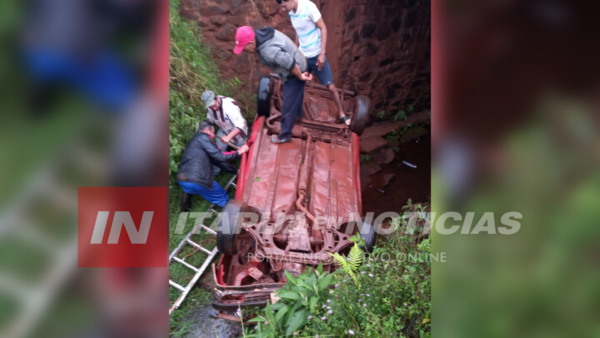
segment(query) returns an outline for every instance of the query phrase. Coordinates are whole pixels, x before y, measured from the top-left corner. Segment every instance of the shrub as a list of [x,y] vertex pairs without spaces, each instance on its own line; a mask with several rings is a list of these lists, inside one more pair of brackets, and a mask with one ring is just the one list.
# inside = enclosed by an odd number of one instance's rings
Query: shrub
[[311,320],[318,318],[326,319],[329,310],[334,304],[328,291],[329,287],[335,283],[334,275],[322,271],[322,263],[314,270],[308,269],[297,278],[285,271],[288,282],[289,283],[277,292],[277,296],[282,299],[273,305],[267,304],[266,310],[249,322],[258,322],[255,334],[245,334],[245,337],[276,337],[291,336],[307,323],[312,321],[316,329],[326,329],[326,324],[316,322]]

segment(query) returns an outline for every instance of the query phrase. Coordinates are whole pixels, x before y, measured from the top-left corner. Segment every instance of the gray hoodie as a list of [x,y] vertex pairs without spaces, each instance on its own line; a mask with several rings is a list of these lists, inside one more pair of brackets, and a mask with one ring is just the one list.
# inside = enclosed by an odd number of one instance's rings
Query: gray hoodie
[[291,72],[297,63],[302,72],[307,71],[307,62],[305,57],[291,39],[284,34],[274,29],[274,27],[264,27],[255,31],[256,37],[257,51],[261,62],[274,72],[279,74],[285,83],[289,76],[294,76]]

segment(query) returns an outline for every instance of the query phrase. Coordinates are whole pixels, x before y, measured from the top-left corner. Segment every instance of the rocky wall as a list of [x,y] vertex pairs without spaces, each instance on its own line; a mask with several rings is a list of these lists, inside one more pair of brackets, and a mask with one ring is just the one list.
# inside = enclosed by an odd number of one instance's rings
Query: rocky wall
[[392,114],[412,103],[416,111],[430,108],[430,21],[430,2],[419,0],[385,0],[345,1],[327,0],[321,7],[325,22],[332,22],[330,30],[334,38],[328,52],[335,75],[335,79],[346,88],[369,96],[372,101],[371,115],[383,110]]
[[[369,96],[372,100],[371,115],[383,110],[392,114],[412,103],[416,111],[430,107],[430,0],[313,0],[320,9],[329,32],[327,50],[335,81],[338,86]],[[268,69],[260,64],[256,56],[245,53],[237,56],[232,53],[236,28],[245,25],[254,27],[273,26],[293,39],[295,35],[287,13],[281,13],[275,0],[182,0],[180,12],[186,19],[196,21],[203,31],[203,41],[209,45],[225,81],[236,77],[246,84],[249,91],[254,93],[260,77],[269,73]]]

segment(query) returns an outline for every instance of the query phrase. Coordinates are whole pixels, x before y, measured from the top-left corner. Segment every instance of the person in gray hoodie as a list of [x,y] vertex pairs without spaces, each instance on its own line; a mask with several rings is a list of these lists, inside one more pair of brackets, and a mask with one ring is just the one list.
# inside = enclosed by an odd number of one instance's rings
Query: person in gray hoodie
[[283,101],[281,111],[282,117],[280,134],[271,138],[272,142],[277,144],[291,142],[292,128],[297,117],[302,115],[302,105],[306,81],[312,80],[312,76],[307,72],[308,68],[306,58],[291,39],[284,34],[271,27],[261,28],[255,31],[250,26],[243,26],[236,29],[236,46],[233,53],[239,54],[243,51],[251,53],[257,53],[261,62],[271,70],[279,75],[283,81],[282,96]]

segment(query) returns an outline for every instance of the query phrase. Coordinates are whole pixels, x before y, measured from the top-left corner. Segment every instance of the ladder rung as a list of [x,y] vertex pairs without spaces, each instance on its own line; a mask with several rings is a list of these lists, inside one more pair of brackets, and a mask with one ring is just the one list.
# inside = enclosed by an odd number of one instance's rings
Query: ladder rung
[[[208,232],[212,234],[216,234],[216,232],[208,227],[202,224],[201,224],[198,226],[204,229]],[[197,234],[199,229],[195,229],[194,233],[196,233]]]
[[198,269],[186,262],[182,260],[177,257],[174,257],[173,259],[178,262],[191,269],[194,271],[198,272]]
[[170,280],[169,279],[169,284],[174,287],[183,292],[185,292],[185,288],[178,284]]
[[237,176],[238,175],[234,175],[226,185],[224,189],[227,191],[228,191],[229,187],[232,185],[237,188],[237,185],[233,182],[236,180]]
[[212,252],[206,249],[198,244],[194,242],[189,239],[187,239],[187,242],[191,245],[201,250],[210,255]]

